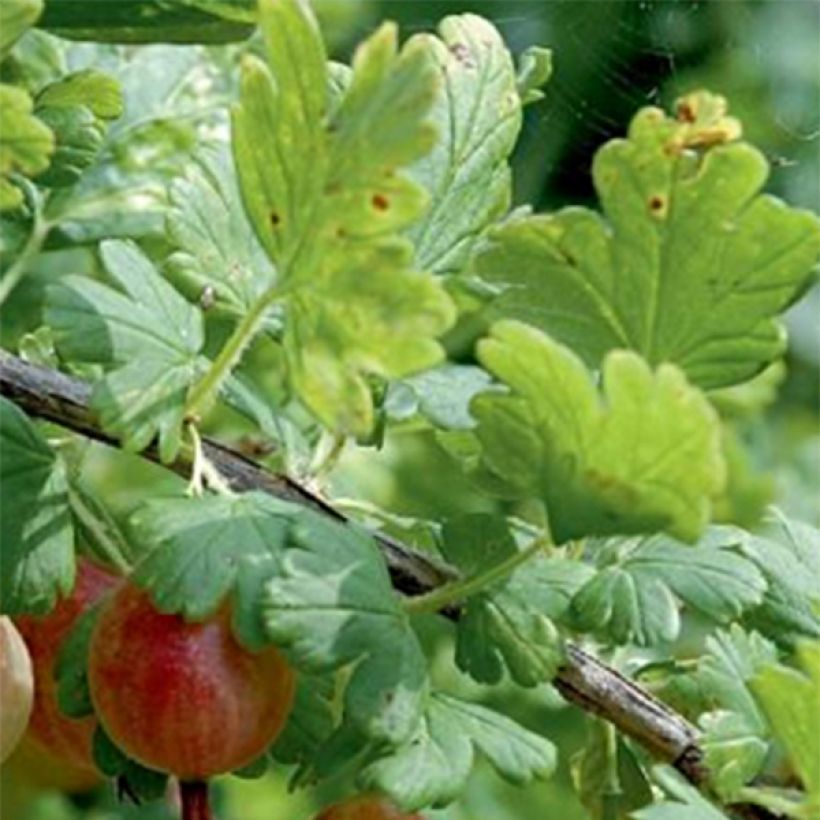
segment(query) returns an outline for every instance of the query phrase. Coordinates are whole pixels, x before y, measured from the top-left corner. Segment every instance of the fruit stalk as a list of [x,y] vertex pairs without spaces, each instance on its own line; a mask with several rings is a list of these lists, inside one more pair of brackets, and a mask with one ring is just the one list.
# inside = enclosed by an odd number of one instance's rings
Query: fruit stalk
[[212,814],[210,808],[208,783],[204,781],[179,781],[179,791],[182,810],[182,820],[212,820]]

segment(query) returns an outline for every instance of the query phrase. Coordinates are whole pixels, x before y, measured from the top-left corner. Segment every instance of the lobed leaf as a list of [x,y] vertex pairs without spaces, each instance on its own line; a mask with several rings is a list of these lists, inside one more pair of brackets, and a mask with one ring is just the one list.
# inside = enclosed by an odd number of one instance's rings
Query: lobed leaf
[[521,128],[522,104],[512,58],[499,33],[490,22],[475,14],[444,17],[439,26],[439,38],[428,38],[430,56],[442,78],[437,90],[430,117],[440,137],[432,151],[410,168],[410,175],[430,193],[431,202],[423,217],[406,232],[416,246],[416,261],[420,268],[439,274],[457,272],[465,267],[477,240],[488,226],[508,210],[511,199],[511,176],[508,161]]
[[452,802],[463,790],[472,767],[475,751],[481,752],[502,777],[519,785],[548,777],[553,773],[557,762],[555,748],[548,740],[521,727],[511,720],[484,707],[436,692],[431,697],[419,728],[410,741],[389,755],[369,764],[360,774],[359,781],[362,789],[373,789],[388,794],[403,810],[411,811],[431,804],[439,806]]
[[401,170],[430,150],[434,136],[427,119],[435,88],[435,73],[422,40],[412,41],[399,52],[395,28],[385,24],[357,50],[340,99],[336,97],[317,24],[302,0],[264,1],[259,8],[268,65],[252,57],[243,62],[241,98],[233,113],[233,147],[244,204],[260,241],[277,267],[281,294],[287,312],[285,344],[291,382],[302,400],[322,423],[341,432],[367,436],[374,424],[373,400],[366,377],[398,378],[435,364],[443,354],[435,338],[453,322],[453,308],[441,285],[413,269],[413,247],[397,233],[418,218],[426,202],[424,191]]
[[324,673],[350,665],[350,678],[344,693],[345,726],[376,742],[402,743],[416,728],[427,692],[427,673],[424,655],[393,590],[382,557],[369,536],[351,526],[331,521],[313,513],[303,513],[295,525],[274,576],[266,582],[263,597],[263,619],[268,638],[282,648],[296,668],[308,673]]
[[186,393],[203,366],[199,355],[204,340],[201,314],[162,278],[148,259],[133,243],[109,240],[100,246],[102,261],[108,273],[121,290],[82,276],[66,276],[48,290],[46,317],[55,334],[55,342],[61,356],[73,362],[105,365],[107,373],[94,389],[92,405],[99,414],[103,429],[122,439],[124,448],[131,451],[141,451],[158,435],[161,460],[166,463],[175,459],[180,447]]
[[761,603],[767,588],[763,573],[739,551],[745,534],[728,527],[713,527],[694,547],[688,547],[662,535],[612,541],[596,549],[598,572],[576,593],[571,606],[571,622],[577,629],[601,632],[618,644],[633,643],[646,645],[675,640],[680,632],[679,602],[721,624],[733,622],[743,613]]
[[667,363],[653,372],[636,353],[614,350],[604,361],[600,394],[581,360],[565,347],[522,323],[506,320],[493,325],[490,336],[479,343],[478,356],[483,365],[510,390],[508,394],[488,393],[477,396],[471,404],[485,468],[509,495],[541,498],[546,505],[553,535],[558,544],[579,536],[664,530],[684,540],[696,540],[710,517],[710,500],[722,487],[724,473],[716,415],[700,392],[690,386],[679,369]]
[[275,271],[247,221],[230,157],[221,151],[214,149],[201,154],[196,164],[171,185],[167,228],[170,241],[177,249],[166,263],[169,277],[191,298],[198,299],[205,297],[239,317],[247,313],[253,302],[274,283]]
[[252,648],[259,648],[267,643],[259,611],[264,581],[273,575],[298,509],[261,492],[250,492],[234,497],[210,497],[148,500],[133,517],[132,524],[136,537],[154,549],[134,568],[134,582],[150,590],[153,603],[162,612],[179,614],[191,621],[205,620],[231,597],[234,630],[243,643]]
[[495,305],[496,314],[518,318],[538,327],[573,349],[590,367],[597,367],[612,348],[630,348],[642,354],[650,363],[675,362],[697,386],[712,388],[743,382],[783,353],[786,339],[776,317],[799,295],[820,255],[820,220],[812,213],[787,207],[776,199],[760,193],[769,169],[761,152],[737,140],[740,124],[725,115],[725,100],[703,91],[680,99],[674,119],[655,108],[643,108],[632,121],[627,138],[610,141],[595,155],[593,176],[604,214],[572,206],[552,215],[523,215],[498,228],[475,264],[479,276],[502,291]]
[[51,610],[59,597],[68,595],[73,588],[75,576],[74,535],[68,498],[68,482],[63,462],[42,437],[32,422],[10,401],[0,396],[0,493],[5,501],[0,519],[0,611],[10,614],[44,614]]

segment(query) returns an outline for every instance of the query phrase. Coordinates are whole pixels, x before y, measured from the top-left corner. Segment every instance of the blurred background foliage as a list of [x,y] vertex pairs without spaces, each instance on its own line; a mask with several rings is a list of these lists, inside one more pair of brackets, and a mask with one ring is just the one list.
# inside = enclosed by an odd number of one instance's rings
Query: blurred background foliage
[[[494,20],[515,54],[536,43],[553,49],[554,73],[542,101],[529,107],[514,163],[515,201],[544,210],[594,201],[590,175],[591,155],[604,141],[622,134],[635,110],[649,103],[670,106],[680,93],[702,86],[725,95],[744,125],[746,137],[766,153],[772,166],[769,190],[798,205],[820,211],[820,3],[795,0],[668,0],[664,2],[549,0],[318,0],[317,5],[334,58],[343,59],[383,19],[397,19],[405,36],[433,28],[444,15],[470,11]],[[256,43],[224,47],[70,45],[33,31],[17,45],[3,72],[35,89],[62,70],[92,65],[116,72],[125,88],[126,112],[109,133],[107,160],[89,173],[106,178],[88,181],[88,198],[78,194],[35,268],[11,297],[0,327],[2,344],[37,361],[49,361],[48,339],[30,335],[41,323],[42,288],[56,275],[96,270],[94,243],[102,235],[133,235],[160,260],[166,255],[162,214],[168,186],[203,140],[226,134],[225,107],[233,93],[239,54]],[[789,314],[790,348],[785,367],[762,375],[755,385],[720,396],[734,482],[732,493],[721,502],[720,516],[752,527],[766,505],[774,502],[792,515],[820,526],[820,427],[820,292],[817,288]],[[332,478],[331,495],[358,500],[351,510],[421,546],[427,544],[427,523],[457,511],[486,509],[489,502],[475,493],[428,429],[411,421],[396,425],[379,449],[348,448]],[[492,704],[552,738],[564,752],[558,776],[546,783],[515,790],[479,764],[460,805],[427,814],[445,820],[530,820],[560,816],[563,820],[590,817],[571,787],[571,760],[593,728],[577,710],[566,709],[553,689],[480,688],[454,669],[448,627],[432,619],[422,629],[440,684]],[[139,808],[119,804],[108,786],[69,797],[30,784],[32,770],[11,764],[2,773],[2,820],[169,820],[176,814],[170,804]],[[302,820],[351,787],[342,781],[289,795],[286,772],[275,769],[256,781],[224,777],[217,789],[220,820]],[[107,499],[123,521],[139,502],[139,486],[179,491],[179,481],[160,469],[94,445],[82,448],[83,478]],[[210,432],[252,451],[259,444],[239,417],[223,412]],[[274,351],[257,344],[245,366],[265,377],[270,397],[278,396]],[[3,251],[15,250],[15,225],[3,225]],[[469,359],[470,345],[456,339],[450,353]],[[291,459],[310,447],[296,430]],[[137,196],[141,207],[119,208],[126,198],[132,206]]]

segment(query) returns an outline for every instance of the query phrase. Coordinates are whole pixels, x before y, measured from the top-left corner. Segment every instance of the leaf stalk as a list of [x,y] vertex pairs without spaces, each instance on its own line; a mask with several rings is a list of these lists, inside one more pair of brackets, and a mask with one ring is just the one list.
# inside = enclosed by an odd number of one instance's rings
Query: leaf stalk
[[406,612],[413,615],[431,613],[447,608],[478,593],[505,578],[521,565],[525,563],[538,553],[548,548],[550,543],[546,535],[541,535],[525,548],[485,571],[471,577],[449,583],[428,593],[405,599],[402,606]]

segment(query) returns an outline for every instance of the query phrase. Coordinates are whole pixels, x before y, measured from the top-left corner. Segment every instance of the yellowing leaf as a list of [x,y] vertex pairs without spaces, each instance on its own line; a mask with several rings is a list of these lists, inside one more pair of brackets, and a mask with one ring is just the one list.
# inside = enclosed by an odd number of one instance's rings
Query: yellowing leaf
[[511,390],[508,394],[486,393],[473,400],[472,410],[479,423],[477,433],[482,446],[484,466],[517,494],[535,496],[544,500],[557,542],[592,534],[651,532],[662,529],[687,541],[696,539],[710,518],[710,498],[721,489],[724,473],[716,415],[701,393],[689,385],[679,368],[663,364],[654,373],[636,353],[616,350],[605,358],[600,392],[580,359],[567,348],[520,322],[504,321],[493,326],[490,337],[479,343],[478,355],[485,367]]
[[677,118],[670,118],[657,108],[642,109],[632,121],[627,138],[609,141],[594,157],[593,176],[604,215],[572,206],[552,215],[523,216],[499,228],[476,264],[478,273],[502,291],[494,307],[499,314],[525,320],[569,346],[591,366],[597,367],[607,352],[615,348],[633,348],[652,364],[675,362],[696,385],[709,388],[743,382],[784,351],[784,333],[776,318],[800,292],[820,254],[820,220],[810,212],[790,208],[771,196],[759,195],[769,170],[762,154],[746,143],[734,141],[739,134],[739,123],[726,116],[723,99],[701,91],[679,102]]

